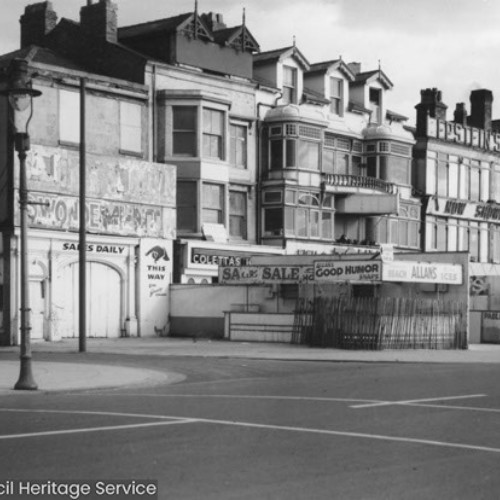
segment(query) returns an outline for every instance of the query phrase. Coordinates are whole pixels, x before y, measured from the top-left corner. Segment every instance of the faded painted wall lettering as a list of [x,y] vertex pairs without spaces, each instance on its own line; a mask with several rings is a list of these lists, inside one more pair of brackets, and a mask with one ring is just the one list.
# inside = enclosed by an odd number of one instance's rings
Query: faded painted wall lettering
[[[161,208],[128,203],[115,202],[102,200],[89,200],[86,204],[86,224],[89,231],[112,234],[142,236],[162,236],[162,212]],[[39,195],[31,193],[30,200],[44,205],[29,205],[28,214],[31,226],[70,230],[79,230],[79,204],[77,198],[69,197],[61,197],[50,195]]]

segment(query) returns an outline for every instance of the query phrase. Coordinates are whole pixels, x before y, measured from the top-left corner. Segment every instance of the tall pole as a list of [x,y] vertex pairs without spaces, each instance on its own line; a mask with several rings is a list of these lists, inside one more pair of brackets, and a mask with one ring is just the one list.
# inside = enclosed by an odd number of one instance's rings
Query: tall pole
[[86,352],[86,221],[85,217],[86,195],[86,129],[85,124],[86,84],[85,78],[81,78],[80,83],[80,179],[80,187],[79,194],[80,198],[79,237],[79,352]]
[[30,333],[31,329],[29,296],[28,265],[27,226],[27,213],[28,197],[26,173],[26,160],[27,152],[30,147],[28,134],[22,133],[16,133],[15,138],[15,149],[17,150],[20,163],[20,176],[19,193],[20,215],[20,252],[21,256],[20,260],[21,282],[21,305],[20,309],[21,315],[20,377],[14,387],[17,390],[36,390],[38,387],[34,380],[32,372],[32,363],[31,342]]

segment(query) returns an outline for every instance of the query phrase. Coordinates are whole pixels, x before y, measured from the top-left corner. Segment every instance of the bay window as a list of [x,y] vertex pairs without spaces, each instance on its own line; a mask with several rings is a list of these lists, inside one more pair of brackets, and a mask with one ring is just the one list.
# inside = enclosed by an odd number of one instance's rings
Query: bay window
[[173,146],[173,156],[182,156],[193,157],[197,156],[197,107],[193,106],[172,106],[173,122],[173,131],[172,136]]
[[224,224],[224,186],[216,184],[204,183],[202,191],[202,223]]
[[229,232],[230,236],[243,239],[247,239],[247,206],[246,193],[238,191],[229,191]]
[[203,156],[209,158],[224,159],[223,145],[224,145],[223,137],[224,121],[224,115],[222,111],[207,108],[203,108]]

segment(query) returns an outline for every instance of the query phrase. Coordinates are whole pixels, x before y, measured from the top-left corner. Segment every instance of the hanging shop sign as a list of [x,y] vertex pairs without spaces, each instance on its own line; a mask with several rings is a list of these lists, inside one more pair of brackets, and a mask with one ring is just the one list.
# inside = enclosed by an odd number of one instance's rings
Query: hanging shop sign
[[398,261],[385,262],[382,267],[382,281],[399,282],[430,283],[438,284],[461,285],[463,282],[463,273],[462,266],[457,264],[434,263],[428,262]]
[[346,282],[347,281],[381,281],[381,261],[366,261],[354,260],[352,261],[314,261],[314,280],[323,282],[328,281]]
[[219,282],[226,284],[293,284],[313,281],[313,270],[312,266],[302,265],[295,265],[291,266],[281,265],[274,265],[272,266],[242,266],[238,267],[230,266],[219,266]]

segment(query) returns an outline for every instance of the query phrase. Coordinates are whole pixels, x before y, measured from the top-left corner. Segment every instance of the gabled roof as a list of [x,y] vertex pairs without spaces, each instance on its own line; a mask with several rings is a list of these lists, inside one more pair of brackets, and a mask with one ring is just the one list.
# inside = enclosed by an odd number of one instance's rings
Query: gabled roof
[[308,72],[307,70],[307,74],[325,73],[329,71],[338,69],[340,71],[346,76],[349,81],[355,81],[355,75],[346,63],[341,59],[336,59],[338,60],[333,60],[311,64]]
[[259,52],[260,50],[259,44],[244,24],[236,27],[222,29],[218,30],[213,33],[214,41],[219,44],[223,44],[237,48],[246,51],[255,52]]
[[277,49],[272,51],[264,52],[254,55],[254,65],[259,65],[266,64],[272,62],[281,62],[285,59],[292,57],[296,59],[305,71],[309,70],[310,64],[307,60],[295,45],[281,49]]
[[391,89],[394,85],[381,69],[371,71],[358,73],[355,77],[355,84],[364,84],[369,83],[374,81],[378,81],[387,89]]
[[193,12],[183,14],[169,18],[123,27],[118,29],[118,34],[119,38],[123,39],[159,33],[167,34],[183,32],[192,34],[196,37],[212,41],[214,40],[213,36],[198,14]]

